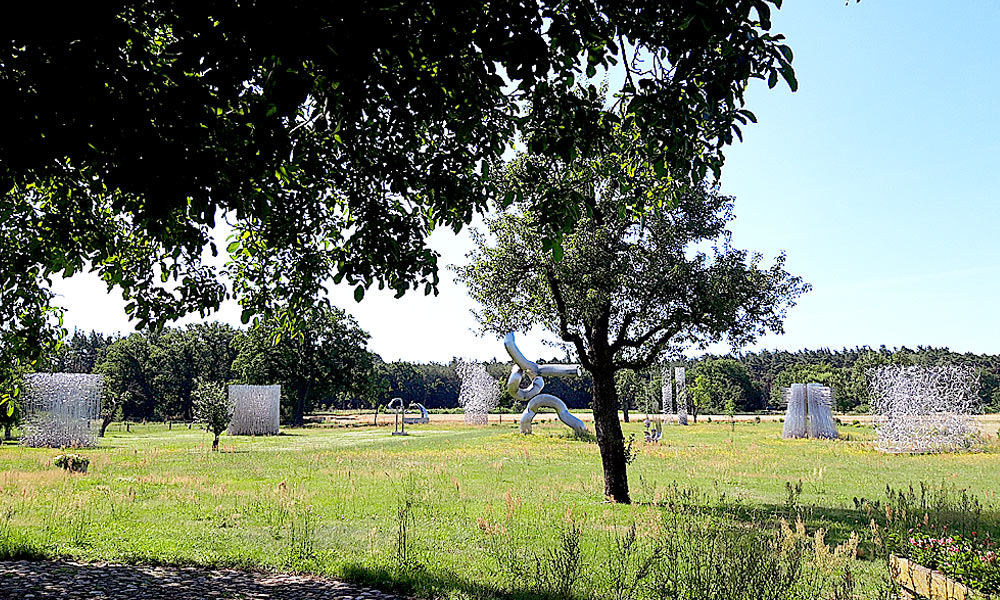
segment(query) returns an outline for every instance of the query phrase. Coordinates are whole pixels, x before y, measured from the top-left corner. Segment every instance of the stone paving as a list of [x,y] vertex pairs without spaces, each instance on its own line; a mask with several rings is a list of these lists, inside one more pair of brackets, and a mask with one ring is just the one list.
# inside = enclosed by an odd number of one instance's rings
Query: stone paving
[[0,561],[0,600],[204,600],[402,600],[399,596],[334,580],[301,575],[254,573],[229,570],[210,570],[194,568],[160,567],[60,561]]

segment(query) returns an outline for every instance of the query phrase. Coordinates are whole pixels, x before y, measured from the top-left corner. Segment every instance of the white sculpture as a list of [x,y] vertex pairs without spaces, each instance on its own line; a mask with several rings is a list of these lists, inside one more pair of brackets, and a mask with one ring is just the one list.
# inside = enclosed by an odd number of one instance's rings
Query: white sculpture
[[876,447],[884,452],[916,453],[952,451],[968,448],[976,442],[976,430],[972,417],[979,407],[978,389],[979,385],[978,375],[974,368],[953,366],[912,367],[884,367],[871,371],[869,380],[871,408],[878,437]]
[[686,375],[685,367],[677,367],[674,369],[677,389],[676,403],[677,401],[677,421],[679,425],[688,426],[687,400],[686,383],[685,377]]
[[429,424],[429,413],[424,405],[417,403],[411,403],[407,409],[408,410],[415,410],[419,411],[419,416],[407,417],[405,411],[403,414],[403,420],[405,424]]
[[471,362],[459,362],[456,366],[456,370],[462,381],[458,401],[464,409],[466,424],[488,425],[488,414],[497,407],[500,397],[498,382],[491,377],[483,364]]
[[[532,421],[539,408],[550,408],[555,409],[560,420],[578,434],[587,433],[586,425],[578,418],[571,414],[565,403],[559,398],[549,394],[541,394],[544,384],[543,375],[554,376],[578,376],[582,373],[579,365],[540,365],[525,358],[516,346],[513,332],[505,336],[504,343],[506,350],[515,363],[507,382],[507,391],[514,399],[527,400],[527,405],[520,419],[520,431],[524,434],[532,434]],[[521,384],[526,378],[530,385],[522,389]]]
[[24,397],[25,425],[21,443],[30,447],[90,447],[98,445],[93,425],[99,415],[104,375],[61,373],[35,373],[24,376]]
[[831,388],[815,383],[807,384],[793,384],[783,392],[787,407],[783,432],[783,438],[815,438],[838,439],[839,435],[832,413],[833,395]]
[[228,395],[230,403],[233,408],[233,413],[227,433],[231,435],[277,435],[279,431],[281,385],[228,385]]
[[661,368],[661,412],[662,418],[664,421],[671,408],[673,396],[672,375],[670,366],[664,364]]

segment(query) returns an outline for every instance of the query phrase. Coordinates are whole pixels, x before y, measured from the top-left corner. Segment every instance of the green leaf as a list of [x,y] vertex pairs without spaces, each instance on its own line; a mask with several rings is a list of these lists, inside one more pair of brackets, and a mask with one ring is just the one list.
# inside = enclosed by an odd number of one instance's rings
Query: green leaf
[[253,315],[253,311],[250,309],[243,309],[241,316],[241,322],[244,324],[248,324]]
[[239,247],[239,241],[232,241],[227,247],[227,252],[231,254],[237,251]]
[[793,70],[790,65],[784,65],[781,70],[781,74],[784,79],[792,92],[796,92],[798,88],[798,82]]
[[355,288],[354,293],[354,297],[357,302],[361,302],[365,294],[365,290],[363,286],[360,285]]
[[778,80],[778,74],[776,70],[772,70],[768,77],[768,87],[773,89],[776,85]]

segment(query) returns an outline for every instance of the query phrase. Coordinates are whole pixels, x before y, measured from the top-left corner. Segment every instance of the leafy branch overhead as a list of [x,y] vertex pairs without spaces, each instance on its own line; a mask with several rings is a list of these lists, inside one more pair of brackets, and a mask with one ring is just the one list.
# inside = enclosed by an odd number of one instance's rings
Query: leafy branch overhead
[[[563,161],[600,152],[579,133],[613,120],[603,98],[573,94],[574,86],[607,67],[625,68],[628,79],[612,108],[643,135],[641,152],[657,170],[695,182],[722,168],[725,148],[755,116],[742,106],[748,80],[784,78],[794,90],[791,52],[771,29],[770,13],[780,0],[625,1],[492,0],[480,3],[402,2],[305,3],[151,0],[74,5],[58,12],[30,2],[11,9],[0,23],[0,97],[4,97],[0,144],[0,331],[4,360],[31,352],[60,323],[52,311],[51,277],[92,269],[124,294],[137,326],[156,326],[186,313],[213,310],[230,294],[243,304],[246,320],[269,312],[290,326],[298,325],[298,308],[312,305],[330,281],[352,285],[359,301],[370,286],[434,293],[438,283],[437,256],[424,241],[437,226],[458,230],[503,195],[482,166],[497,161],[519,136],[538,154]],[[554,240],[576,220],[578,206],[552,198],[541,217]],[[221,217],[232,225],[228,268],[213,259],[212,229]]]

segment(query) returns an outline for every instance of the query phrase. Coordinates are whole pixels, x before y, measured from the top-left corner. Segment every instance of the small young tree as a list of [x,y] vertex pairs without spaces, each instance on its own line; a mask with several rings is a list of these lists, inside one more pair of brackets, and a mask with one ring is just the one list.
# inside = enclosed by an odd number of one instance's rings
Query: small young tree
[[192,393],[195,415],[197,419],[205,424],[208,431],[214,435],[212,450],[218,451],[220,434],[229,426],[232,415],[232,407],[228,399],[225,388],[221,383],[198,380]]
[[[629,502],[624,440],[617,414],[619,403],[614,374],[622,370],[640,371],[682,348],[726,341],[738,347],[769,331],[781,331],[785,311],[808,286],[785,271],[783,255],[770,268],[761,268],[762,256],[731,248],[726,224],[732,217],[732,201],[707,184],[680,185],[687,175],[672,176],[662,165],[644,159],[641,149],[645,142],[635,130],[622,126],[589,142],[603,145],[598,158],[561,162],[527,154],[515,159],[499,176],[512,202],[510,209],[487,221],[491,236],[476,232],[470,264],[458,271],[483,309],[477,316],[484,329],[497,333],[526,330],[539,323],[574,348],[582,365],[592,374],[595,429],[603,465],[606,496],[616,502]],[[580,218],[558,237],[547,236],[540,213],[550,204],[573,204]]]
[[122,419],[122,411],[123,407],[132,401],[132,393],[126,390],[117,393],[113,391],[108,392],[107,387],[102,402],[100,413],[101,419],[101,426],[97,437],[104,437],[108,426],[116,419]]

